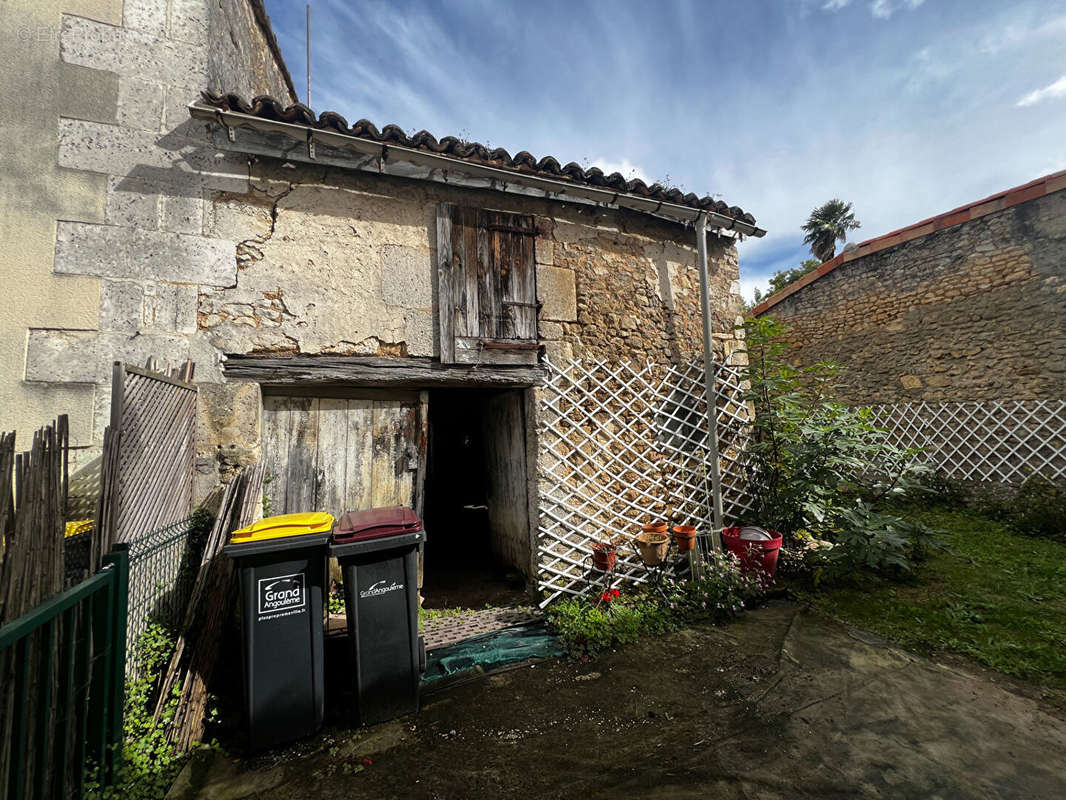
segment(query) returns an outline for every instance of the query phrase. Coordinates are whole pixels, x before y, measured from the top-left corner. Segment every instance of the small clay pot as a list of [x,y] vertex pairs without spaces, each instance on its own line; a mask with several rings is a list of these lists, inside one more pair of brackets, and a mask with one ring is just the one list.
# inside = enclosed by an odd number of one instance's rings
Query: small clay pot
[[669,545],[669,536],[663,531],[645,531],[633,538],[635,545],[643,564],[649,567],[659,566],[665,560]]
[[593,564],[594,568],[600,571],[607,572],[613,570],[616,562],[617,552],[617,546],[609,542],[595,542],[592,546]]
[[656,522],[647,524],[641,526],[641,531],[644,533],[660,533],[667,534],[667,522]]
[[680,552],[688,552],[694,549],[697,529],[694,526],[680,525],[672,528],[675,542]]

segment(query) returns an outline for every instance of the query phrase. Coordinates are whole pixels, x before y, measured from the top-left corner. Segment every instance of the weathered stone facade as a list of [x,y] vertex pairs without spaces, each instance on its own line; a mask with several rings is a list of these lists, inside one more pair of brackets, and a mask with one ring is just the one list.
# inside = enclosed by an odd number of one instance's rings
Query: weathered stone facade
[[[62,17],[59,47],[63,63],[111,82],[116,100],[104,116],[78,113],[58,118],[58,167],[69,174],[86,176],[98,191],[93,212],[57,217],[49,275],[85,290],[80,315],[25,327],[25,359],[5,381],[64,398],[79,444],[90,454],[98,444],[109,415],[111,363],[118,359],[141,365],[151,356],[163,364],[196,361],[201,404],[197,497],[201,497],[236,465],[254,462],[261,453],[261,386],[225,380],[221,363],[226,355],[246,354],[434,357],[439,355],[435,216],[441,202],[534,215],[539,335],[549,359],[560,365],[577,358],[669,361],[698,355],[702,346],[695,236],[692,227],[635,212],[493,189],[479,189],[365,171],[365,164],[319,165],[283,153],[252,155],[225,144],[219,125],[191,119],[187,106],[202,88],[293,98],[287,78],[255,16],[255,3],[208,0],[127,0],[121,18],[104,22],[73,14]],[[733,327],[742,309],[733,239],[709,235],[711,294],[716,344],[726,355],[733,351]],[[535,423],[536,408],[528,408],[528,424]]]
[[828,359],[847,365],[842,395],[851,402],[888,403],[922,400],[969,401],[979,400],[1061,398],[1066,396],[1066,175],[1059,185],[1048,185],[1048,193],[894,245],[889,235],[886,248],[850,259],[762,311],[793,327],[791,358],[802,365]]
[[[439,203],[463,203],[503,211],[533,214],[537,220],[536,257],[540,335],[550,357],[664,360],[684,357],[700,350],[701,335],[694,233],[678,224],[648,219],[638,214],[444,186],[389,177],[265,161],[251,166],[249,192],[213,194],[202,234],[235,244],[236,274],[232,286],[206,280],[199,289],[198,328],[221,353],[267,353],[414,356],[438,355],[435,304],[435,214]],[[736,285],[736,254],[730,240],[711,237],[711,291],[716,335],[729,341],[741,307]]]
[[[0,397],[5,398],[4,429],[32,429],[60,413],[70,414],[73,443],[91,455],[102,434],[109,407],[110,362],[118,358],[142,365],[149,356],[176,363],[189,356],[200,364],[200,380],[220,380],[216,353],[196,337],[197,287],[202,284],[229,284],[235,281],[234,244],[203,236],[205,200],[215,191],[248,191],[246,161],[216,152],[201,125],[191,121],[186,107],[204,88],[239,87],[295,99],[266,30],[254,16],[254,3],[208,0],[127,0],[123,2],[53,2],[46,9],[36,1],[27,5],[24,17],[6,18],[4,27],[23,32],[22,51],[49,51],[56,64],[33,67],[59,75],[55,89],[43,88],[39,104],[52,118],[37,121],[33,137],[23,134],[2,149],[21,155],[15,173],[5,163],[0,179],[22,187],[3,193],[16,203],[37,180],[22,174],[30,138],[41,142],[48,158],[31,172],[63,179],[61,185],[43,187],[42,196],[8,219],[20,219],[19,228],[4,229],[4,250],[19,253],[16,268],[4,264],[5,278],[24,287],[12,308],[11,330],[0,364]],[[25,253],[19,233],[41,228],[51,236],[33,235],[32,242],[47,244],[47,254]],[[13,64],[4,84],[21,91],[28,83]],[[40,269],[40,278],[29,279],[30,269]]]

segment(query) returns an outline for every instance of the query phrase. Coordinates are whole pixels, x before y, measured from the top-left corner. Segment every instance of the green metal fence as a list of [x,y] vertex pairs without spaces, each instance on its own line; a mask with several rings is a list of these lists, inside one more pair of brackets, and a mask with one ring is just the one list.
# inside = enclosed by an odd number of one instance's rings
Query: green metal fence
[[5,711],[0,739],[0,763],[7,764],[7,774],[0,776],[0,788],[10,800],[83,798],[89,784],[111,786],[121,764],[129,567],[129,554],[125,545],[116,545],[99,572],[0,629],[0,655],[10,679],[0,690],[0,710]]
[[197,574],[204,540],[208,530],[202,517],[193,516],[152,532],[141,538],[129,543],[129,596],[127,644],[127,672],[131,678],[139,677],[135,652],[138,639],[152,621],[161,623],[171,630],[179,629],[183,620],[191,590]]

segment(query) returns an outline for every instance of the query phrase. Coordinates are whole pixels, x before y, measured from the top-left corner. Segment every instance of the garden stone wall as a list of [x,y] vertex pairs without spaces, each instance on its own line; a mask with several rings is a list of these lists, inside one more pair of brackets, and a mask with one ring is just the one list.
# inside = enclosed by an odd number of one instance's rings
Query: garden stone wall
[[854,403],[894,403],[926,400],[949,401],[1055,399],[1066,397],[1066,191],[1060,190],[845,262],[762,312],[792,326],[790,359],[803,365],[831,359],[847,366],[841,395]]

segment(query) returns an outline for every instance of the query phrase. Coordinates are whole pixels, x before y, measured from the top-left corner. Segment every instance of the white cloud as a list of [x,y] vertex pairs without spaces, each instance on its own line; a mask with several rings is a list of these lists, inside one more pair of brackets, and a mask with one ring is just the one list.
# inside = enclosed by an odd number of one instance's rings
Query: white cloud
[[870,5],[871,14],[876,18],[883,19],[889,19],[894,13],[902,8],[914,9],[922,5],[925,0],[874,0]]
[[653,181],[649,179],[647,172],[638,165],[631,162],[627,159],[615,160],[600,158],[595,158],[590,160],[590,166],[595,166],[602,170],[606,176],[616,172],[620,173],[628,180],[638,178],[646,183],[650,185]]
[[851,0],[827,0],[822,7],[822,11],[833,12],[843,9],[851,3]]
[[1066,16],[1058,16],[1036,24],[1009,24],[995,29],[985,34],[979,41],[978,47],[981,52],[989,55],[1036,40],[1048,37],[1060,37],[1066,33]]
[[1042,88],[1030,92],[1021,98],[1016,105],[1022,107],[1032,106],[1045,100],[1066,96],[1066,74],[1062,77],[1050,84]]

